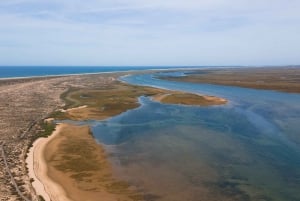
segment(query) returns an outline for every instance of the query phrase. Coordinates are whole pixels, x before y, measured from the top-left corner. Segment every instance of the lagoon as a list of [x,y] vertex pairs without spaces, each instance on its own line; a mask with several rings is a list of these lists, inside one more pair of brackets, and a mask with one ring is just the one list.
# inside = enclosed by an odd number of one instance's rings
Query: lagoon
[[[193,201],[206,200],[277,200],[283,201],[300,200],[300,137],[299,133],[300,127],[300,95],[264,90],[258,90],[235,87],[177,82],[158,79],[162,74],[146,74],[122,77],[121,80],[132,84],[157,87],[223,97],[229,100],[228,104],[223,106],[201,107],[161,104],[153,101],[146,97],[140,97],[141,106],[104,121],[92,121],[92,130],[95,137],[106,149],[114,166],[116,174],[146,194],[146,200],[170,201],[189,200]],[[183,75],[174,73],[174,76]]]

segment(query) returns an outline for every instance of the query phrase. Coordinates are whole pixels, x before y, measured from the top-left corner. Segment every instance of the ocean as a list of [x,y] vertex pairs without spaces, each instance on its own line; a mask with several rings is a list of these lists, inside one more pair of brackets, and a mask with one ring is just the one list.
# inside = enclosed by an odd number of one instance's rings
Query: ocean
[[183,67],[176,66],[178,67],[164,66],[103,66],[99,67],[95,66],[0,66],[0,78],[12,78],[27,77],[50,76],[62,75],[77,74],[95,73],[112,72],[125,71],[138,70],[161,69],[181,68]]

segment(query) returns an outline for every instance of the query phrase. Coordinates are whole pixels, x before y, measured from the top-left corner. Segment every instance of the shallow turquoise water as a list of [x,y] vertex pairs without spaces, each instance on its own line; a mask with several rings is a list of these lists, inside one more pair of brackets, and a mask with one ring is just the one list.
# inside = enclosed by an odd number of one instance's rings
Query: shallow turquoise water
[[92,129],[95,137],[106,147],[118,175],[130,183],[144,193],[146,200],[186,201],[213,200],[268,200],[295,201],[300,199],[300,95],[269,91],[211,85],[172,82],[157,79],[151,75],[137,75],[123,78],[121,80],[134,84],[160,87],[219,96],[229,99],[229,103],[224,106],[198,107],[162,104],[152,101],[144,96],[140,98],[141,106],[105,121],[92,122]]

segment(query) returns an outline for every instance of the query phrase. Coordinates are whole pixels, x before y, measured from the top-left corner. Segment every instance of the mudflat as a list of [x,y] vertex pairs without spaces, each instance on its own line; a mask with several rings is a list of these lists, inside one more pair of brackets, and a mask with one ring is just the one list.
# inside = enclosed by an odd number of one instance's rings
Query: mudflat
[[56,194],[49,193],[51,200],[65,200],[62,195],[64,195],[71,200],[77,201],[86,200],[98,200],[100,199],[109,201],[118,200],[140,200],[139,195],[133,190],[129,189],[129,185],[114,178],[111,165],[108,161],[104,150],[94,139],[91,134],[88,126],[78,126],[67,124],[61,124],[60,127],[59,133],[46,144],[44,150],[44,158],[48,168],[47,175],[56,183],[62,186],[64,191],[57,191]]

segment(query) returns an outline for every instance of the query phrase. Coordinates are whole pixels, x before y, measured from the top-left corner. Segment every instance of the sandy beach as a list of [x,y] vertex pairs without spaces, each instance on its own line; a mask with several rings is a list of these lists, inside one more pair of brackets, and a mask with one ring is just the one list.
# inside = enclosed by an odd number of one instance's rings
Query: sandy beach
[[64,126],[63,124],[56,125],[56,130],[52,134],[52,135],[46,138],[40,138],[35,141],[29,151],[28,156],[26,160],[27,165],[29,174],[29,177],[34,179],[32,185],[36,191],[36,195],[40,195],[47,201],[56,201],[61,200],[70,201],[65,192],[63,188],[57,183],[52,180],[48,175],[48,168],[45,159],[44,155],[45,151],[45,148],[50,141],[56,137]]
[[[67,201],[98,200],[113,201],[122,200],[126,201],[135,200],[139,195],[134,191],[130,189],[128,185],[114,178],[110,164],[107,160],[103,148],[99,146],[90,134],[88,126],[78,126],[63,123],[56,126],[56,129],[50,137],[46,138],[40,138],[34,142],[33,147],[31,148],[27,158],[27,165],[29,172],[29,176],[35,180],[32,183],[37,195],[41,195],[46,201]],[[70,164],[75,162],[77,164],[74,166]],[[77,151],[73,149],[76,147]],[[72,150],[71,152],[65,151]]]

